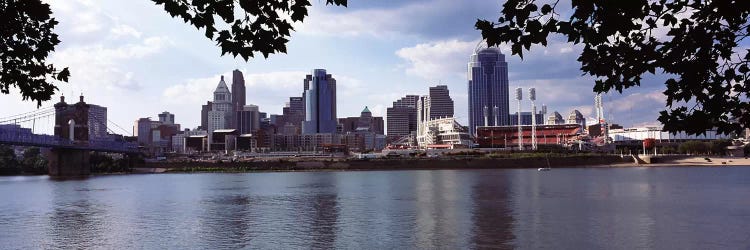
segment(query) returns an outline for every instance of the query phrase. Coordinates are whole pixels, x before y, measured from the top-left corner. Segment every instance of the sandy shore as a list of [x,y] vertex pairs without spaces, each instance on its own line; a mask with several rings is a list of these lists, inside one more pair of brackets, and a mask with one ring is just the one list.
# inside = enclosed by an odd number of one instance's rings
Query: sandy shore
[[[648,167],[659,167],[702,166],[750,166],[750,159],[743,157],[717,157],[698,156],[694,157],[687,157],[668,160],[659,163],[645,164],[625,163],[621,163],[609,165],[609,167],[631,167],[635,166]],[[709,157],[710,161],[704,159]]]

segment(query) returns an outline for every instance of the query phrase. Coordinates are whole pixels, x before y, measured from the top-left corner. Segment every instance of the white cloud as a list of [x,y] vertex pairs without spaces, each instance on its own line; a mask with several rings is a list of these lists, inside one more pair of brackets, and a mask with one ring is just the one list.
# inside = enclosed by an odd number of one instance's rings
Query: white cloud
[[64,65],[70,68],[71,72],[71,77],[70,82],[85,87],[91,87],[98,91],[101,86],[106,90],[139,90],[141,86],[133,72],[121,65],[131,60],[139,60],[158,53],[171,44],[170,40],[164,37],[149,37],[139,42],[127,44],[121,46],[113,47],[107,46],[102,43],[78,46],[70,46],[53,54],[50,61],[57,65]]
[[400,19],[396,11],[384,10],[349,11],[342,13],[332,13],[324,11],[314,11],[303,23],[298,23],[295,28],[299,32],[304,34],[334,36],[346,37],[363,36],[363,35],[377,37],[392,36],[396,34],[393,30],[394,26],[398,25]]
[[[473,28],[477,18],[496,18],[496,12],[501,6],[494,0],[475,0],[468,4],[458,4],[453,0],[430,0],[411,2],[388,8],[382,7],[367,7],[368,3],[350,3],[349,9],[338,11],[332,7],[321,4],[315,5],[311,8],[309,17],[302,23],[297,23],[294,28],[302,34],[341,37],[355,37],[362,36],[379,38],[418,37],[459,37],[468,34],[476,37],[480,34]],[[357,4],[361,6],[353,6]]]
[[633,93],[629,95],[625,96],[621,96],[613,101],[609,103],[605,104],[605,108],[611,109],[612,111],[621,112],[628,112],[634,109],[639,109],[644,107],[645,105],[653,103],[658,103],[662,105],[666,105],[666,97],[662,92],[654,91],[656,92],[640,93]]
[[465,74],[469,57],[479,41],[463,41],[455,40],[450,40],[418,44],[412,47],[402,48],[396,51],[396,55],[408,62],[408,66],[405,67],[408,74],[415,75],[428,80],[438,80],[442,78],[457,75],[465,77]]
[[106,30],[114,21],[111,17],[102,12],[98,5],[94,1],[82,0],[46,0],[45,2],[49,3],[55,17],[60,21],[63,33],[71,32],[77,35],[82,35],[100,32]]
[[112,38],[129,37],[140,38],[142,34],[142,33],[138,31],[134,28],[132,26],[121,24],[118,25],[110,29],[110,35]]

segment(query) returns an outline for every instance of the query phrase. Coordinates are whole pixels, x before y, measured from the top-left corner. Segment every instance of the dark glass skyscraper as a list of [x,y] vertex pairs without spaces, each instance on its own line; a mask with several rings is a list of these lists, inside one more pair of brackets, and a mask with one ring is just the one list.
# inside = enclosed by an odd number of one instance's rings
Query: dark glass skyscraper
[[337,124],[336,105],[336,80],[329,74],[327,74],[325,69],[314,69],[312,75],[308,75],[304,81],[305,87],[304,97],[305,103],[305,120],[302,125],[302,130],[303,134],[327,133],[335,133]]
[[246,90],[244,78],[242,72],[236,69],[233,72],[232,76],[231,95],[232,93],[231,121],[230,128],[238,128],[238,121],[236,117],[234,117],[235,113],[234,111],[242,111],[246,104]]
[[480,48],[476,49],[470,60],[468,67],[468,103],[469,127],[471,135],[476,135],[476,126],[490,126],[509,125],[509,93],[508,70],[507,63],[504,56],[498,48]]

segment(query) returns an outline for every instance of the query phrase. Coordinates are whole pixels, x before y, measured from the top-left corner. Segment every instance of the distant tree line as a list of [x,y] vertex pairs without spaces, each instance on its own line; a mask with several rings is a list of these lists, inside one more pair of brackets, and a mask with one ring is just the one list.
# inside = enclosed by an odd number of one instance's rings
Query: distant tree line
[[36,174],[46,174],[48,170],[47,171],[48,160],[41,154],[41,150],[37,147],[29,147],[25,148],[20,158],[16,156],[15,151],[12,147],[5,145],[0,145],[0,175]]
[[[41,151],[39,147],[29,147],[25,148],[20,156],[17,156],[13,147],[5,145],[0,145],[0,175],[42,175],[48,173],[48,161]],[[92,152],[90,157],[91,173],[117,173],[132,172],[127,158],[114,158],[110,155],[96,152]],[[144,161],[139,158],[135,160],[141,162]]]
[[[91,171],[93,173],[127,173],[132,171],[131,167],[128,163],[128,159],[124,158],[114,158],[110,155],[96,152],[93,152],[90,157]],[[141,161],[143,160],[139,159]]]

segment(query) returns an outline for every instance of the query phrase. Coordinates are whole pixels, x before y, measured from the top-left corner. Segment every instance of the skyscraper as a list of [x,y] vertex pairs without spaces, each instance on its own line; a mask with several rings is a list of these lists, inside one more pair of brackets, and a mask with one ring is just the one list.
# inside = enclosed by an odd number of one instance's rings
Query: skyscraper
[[437,86],[429,88],[429,95],[421,96],[417,102],[417,136],[424,134],[425,125],[428,121],[443,118],[451,118],[454,114],[453,100],[449,97],[449,91],[446,85],[437,85]]
[[208,112],[208,118],[207,131],[209,132],[209,136],[214,130],[221,129],[225,129],[229,127],[231,122],[230,118],[232,114],[232,95],[224,80],[224,76],[221,76],[221,79],[217,87],[214,92],[214,100],[211,106],[211,111]]
[[174,114],[170,114],[172,113],[165,111],[159,114],[158,113],[159,120],[162,124],[169,125],[175,124],[175,118]]
[[[476,135],[476,126],[490,126],[509,125],[509,90],[507,62],[505,61],[505,57],[498,48],[486,48],[478,47],[474,52],[468,65],[468,86],[469,130],[472,135]],[[487,116],[485,120],[485,109],[488,109]],[[498,124],[494,123],[498,120]]]
[[288,124],[294,128],[295,134],[299,134],[301,130],[302,123],[305,119],[305,106],[303,97],[290,97],[285,107],[282,108],[282,116],[277,118],[276,123],[277,127],[282,127]]
[[430,120],[441,118],[454,117],[454,103],[451,97],[450,98],[448,87],[445,85],[437,85],[437,86],[429,88],[428,104],[429,106],[429,117],[425,117]]
[[417,102],[419,99],[419,95],[408,95],[392,103],[392,107],[387,108],[386,112],[387,122],[387,134],[390,136],[403,136],[408,135],[413,131],[417,131]]
[[260,114],[258,106],[250,104],[252,105],[245,105],[242,109],[235,111],[235,115],[236,123],[235,127],[239,134],[251,134],[260,129]]
[[[243,110],[246,104],[246,91],[244,78],[242,72],[237,69],[233,71],[231,91],[232,95],[232,111],[238,111]],[[233,115],[231,119],[232,121],[232,128],[236,128],[237,123],[236,119]]]
[[336,80],[329,74],[327,74],[325,69],[314,69],[312,75],[308,75],[304,81],[305,87],[304,97],[305,101],[305,120],[302,125],[303,134],[328,133],[335,133],[337,124],[336,105]]
[[92,104],[89,104],[88,115],[89,140],[106,140],[108,135],[107,130],[107,109],[108,108]]
[[201,110],[201,124],[199,127],[200,130],[207,130],[208,128],[208,112],[211,111],[213,102],[209,101],[208,100],[206,105],[202,105]]

